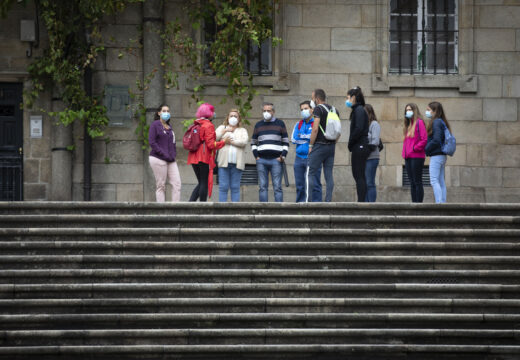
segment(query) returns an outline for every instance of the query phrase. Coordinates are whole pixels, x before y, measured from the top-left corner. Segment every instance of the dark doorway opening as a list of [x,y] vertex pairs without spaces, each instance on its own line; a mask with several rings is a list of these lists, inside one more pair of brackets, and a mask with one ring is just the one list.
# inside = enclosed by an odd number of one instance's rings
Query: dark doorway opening
[[23,200],[23,113],[21,109],[23,87],[21,83],[0,83],[0,201],[19,201]]

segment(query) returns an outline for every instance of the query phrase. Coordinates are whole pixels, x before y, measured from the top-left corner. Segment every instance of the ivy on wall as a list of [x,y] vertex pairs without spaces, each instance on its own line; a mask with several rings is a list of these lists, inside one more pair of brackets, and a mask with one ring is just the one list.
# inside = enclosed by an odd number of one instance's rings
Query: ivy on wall
[[[184,28],[178,20],[167,24],[164,34],[165,47],[163,59],[173,59],[175,54],[180,55],[186,59],[180,69],[176,69],[171,62],[167,63],[165,75],[167,85],[176,85],[178,70],[189,72],[192,81],[195,85],[193,89],[193,98],[198,101],[204,86],[197,81],[203,75],[210,73],[218,78],[227,80],[227,95],[231,98],[233,105],[239,109],[243,118],[247,120],[252,101],[257,92],[253,86],[253,75],[246,67],[246,50],[249,44],[260,46],[265,41],[271,38],[272,46],[278,46],[282,40],[273,36],[273,16],[278,0],[230,0],[226,1],[212,0],[191,0],[186,3],[185,11],[189,16],[189,24],[193,30],[203,31],[205,24],[215,24],[215,33],[210,44],[201,45],[194,41],[189,33],[191,29]],[[204,69],[203,65],[208,58],[209,69]]]
[[[161,56],[166,87],[179,87],[178,73],[186,73],[195,84],[192,97],[197,102],[202,100],[203,85],[196,83],[205,73],[203,56],[210,56],[209,65],[212,75],[227,81],[227,94],[246,119],[256,92],[253,86],[253,76],[245,67],[245,50],[249,41],[257,45],[270,38],[274,47],[282,41],[274,36],[272,16],[277,0],[189,0],[184,3],[185,11],[189,16],[189,22],[177,20],[167,23],[160,35],[164,42],[164,50]],[[0,16],[5,18],[14,4],[32,1],[38,6],[40,18],[48,34],[48,45],[41,56],[34,58],[28,69],[32,85],[25,93],[25,106],[31,107],[41,93],[53,91],[65,104],[64,111],[48,112],[66,126],[78,120],[87,123],[90,136],[94,138],[104,135],[104,128],[108,123],[106,109],[99,98],[88,96],[84,89],[83,82],[86,69],[93,66],[100,52],[104,51],[104,40],[101,35],[102,19],[107,15],[123,11],[128,4],[147,1],[138,0],[0,0]],[[194,33],[210,21],[216,25],[215,39],[207,48],[192,37]],[[137,134],[143,142],[147,142],[147,127],[143,104],[139,104]],[[156,71],[145,75],[144,80],[138,83],[138,88],[143,92]]]
[[[83,84],[85,71],[88,67],[92,67],[99,53],[104,50],[100,28],[102,19],[105,15],[123,11],[127,4],[143,0],[40,0],[34,2],[38,8],[40,19],[48,33],[48,45],[44,50],[42,56],[36,57],[28,67],[32,87],[24,93],[25,106],[30,108],[41,93],[51,91],[59,98],[63,100],[66,108],[61,112],[47,112],[58,119],[63,125],[68,125],[77,120],[88,123],[88,131],[92,139],[104,135],[104,128],[108,123],[106,111],[99,98],[87,96]],[[19,0],[0,0],[0,16],[5,17],[14,3],[19,3]],[[22,4],[27,4],[30,0],[22,0]]]

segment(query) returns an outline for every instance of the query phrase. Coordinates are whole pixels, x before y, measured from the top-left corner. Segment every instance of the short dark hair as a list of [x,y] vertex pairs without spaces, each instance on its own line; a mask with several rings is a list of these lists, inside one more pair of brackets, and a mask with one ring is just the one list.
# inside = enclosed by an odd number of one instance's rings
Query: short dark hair
[[356,103],[361,105],[363,106],[365,105],[365,101],[364,96],[360,87],[358,86],[356,86],[348,91],[347,94],[352,97],[353,96],[355,96],[356,100]]
[[309,105],[307,106],[312,107],[310,106],[310,102],[311,101],[307,100],[300,103],[300,109],[302,105]]
[[273,111],[275,110],[274,104],[269,102],[263,102],[262,106],[262,110],[264,106],[271,106]]
[[326,101],[326,95],[324,90],[322,89],[315,89],[314,92],[315,97],[322,101]]

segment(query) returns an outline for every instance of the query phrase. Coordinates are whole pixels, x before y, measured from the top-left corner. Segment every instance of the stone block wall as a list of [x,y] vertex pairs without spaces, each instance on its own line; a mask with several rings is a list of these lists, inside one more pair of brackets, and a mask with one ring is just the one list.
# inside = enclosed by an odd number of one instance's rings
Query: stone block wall
[[[334,201],[355,201],[355,190],[347,147],[349,110],[344,105],[346,91],[353,86],[361,86],[368,102],[373,105],[381,125],[385,146],[377,173],[378,201],[410,201],[409,190],[402,186],[402,165],[401,150],[404,107],[409,102],[416,102],[423,113],[427,104],[433,100],[442,102],[458,142],[456,155],[448,159],[446,174],[449,202],[520,202],[520,15],[520,3],[506,0],[486,1],[459,1],[459,67],[461,76],[476,75],[476,87],[467,92],[463,86],[453,86],[452,78],[431,77],[392,77],[387,88],[381,88],[374,80],[375,75],[387,77],[388,27],[388,3],[383,1],[369,0],[308,1],[282,0],[275,18],[276,34],[284,39],[283,46],[273,50],[273,76],[258,79],[259,95],[254,99],[248,131],[251,135],[254,124],[260,120],[262,101],[275,103],[276,115],[285,120],[289,134],[298,120],[300,102],[309,99],[313,89],[319,87],[326,91],[329,103],[338,107],[345,130],[336,149]],[[147,162],[148,151],[142,151],[135,133],[136,119],[126,128],[108,127],[107,134],[111,141],[97,140],[93,142],[92,199],[107,201],[151,201],[155,199],[152,174]],[[106,85],[126,85],[137,93],[136,80],[142,79],[147,56],[138,45],[143,21],[142,4],[134,4],[120,15],[107,18],[103,33],[108,40],[106,53],[97,61],[94,76],[94,92],[100,95]],[[37,140],[25,136],[25,199],[49,199],[51,120],[44,116],[44,138]],[[18,40],[18,33],[14,30],[31,11],[16,4],[16,11],[7,19],[1,19],[0,48],[9,50],[0,52],[0,81],[17,80],[27,82],[25,70],[29,60],[24,58],[26,46]],[[164,102],[171,106],[173,117],[172,122],[178,140],[184,132],[181,121],[194,117],[196,106],[190,98],[191,83],[181,75],[178,87],[164,90]],[[73,200],[81,200],[83,192],[83,131],[81,126],[75,126],[74,131]],[[221,104],[226,89],[214,79],[206,79],[205,100],[215,105],[217,113],[216,125],[220,124],[231,107],[229,103]],[[187,153],[178,145],[178,162],[183,185],[182,200],[187,200],[196,182],[191,166],[186,165]],[[181,0],[166,0],[163,13],[166,22],[177,17],[184,19]],[[295,197],[293,173],[294,147],[291,147],[287,161],[291,186],[283,189],[285,201],[292,201]],[[257,201],[258,193],[256,186],[242,186],[242,201]],[[425,202],[433,202],[432,188],[426,187]],[[40,107],[50,107],[50,97],[40,99]],[[24,111],[24,125],[28,126],[28,117],[37,111]],[[246,157],[248,163],[255,163],[248,146]],[[213,200],[218,199],[218,187],[214,188]]]

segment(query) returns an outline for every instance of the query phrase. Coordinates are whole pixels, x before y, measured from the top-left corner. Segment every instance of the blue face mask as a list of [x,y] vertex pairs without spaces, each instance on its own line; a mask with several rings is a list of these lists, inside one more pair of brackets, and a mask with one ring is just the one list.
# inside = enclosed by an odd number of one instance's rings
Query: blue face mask
[[427,118],[431,118],[432,116],[432,115],[431,111],[427,110],[425,111],[425,115]]
[[414,113],[412,112],[414,111],[406,111],[405,117],[409,119],[410,119],[412,118]]
[[170,114],[169,112],[164,112],[160,114],[162,115],[161,116],[162,120],[167,121],[169,120],[171,115]]
[[311,115],[310,110],[308,109],[303,109],[305,110],[301,110],[301,115],[302,119],[306,119],[310,117]]
[[351,108],[353,104],[352,103],[351,101],[347,100],[345,103],[348,108]]

